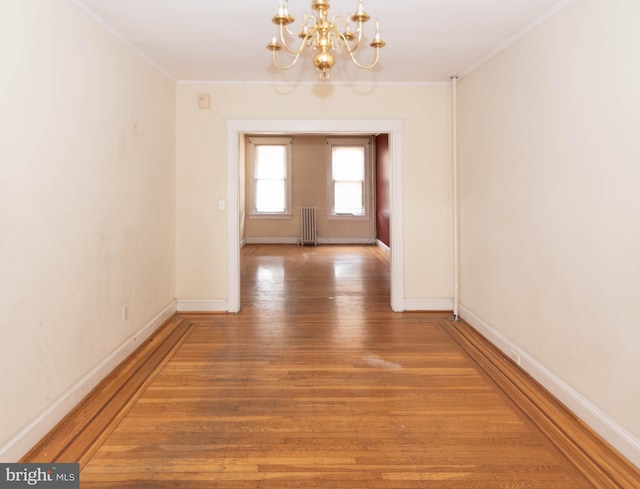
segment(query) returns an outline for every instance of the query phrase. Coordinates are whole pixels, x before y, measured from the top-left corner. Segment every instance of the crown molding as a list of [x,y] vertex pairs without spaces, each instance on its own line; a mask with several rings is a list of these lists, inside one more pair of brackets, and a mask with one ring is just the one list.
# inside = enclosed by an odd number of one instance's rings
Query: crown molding
[[553,16],[563,8],[575,0],[561,0],[540,16],[530,23],[524,28],[506,40],[488,54],[466,69],[458,76],[462,79],[490,60],[509,47],[547,20]]
[[365,82],[337,82],[329,81],[325,82],[311,81],[227,81],[205,80],[178,80],[175,82],[179,85],[222,86],[302,86],[316,86],[320,83],[329,86],[426,86],[449,86],[451,82],[447,81],[403,82],[381,82],[377,81]]
[[108,23],[100,16],[87,6],[80,0],[67,0],[72,4],[97,23],[121,43],[133,52],[144,61],[154,68],[163,75],[174,82],[176,81],[174,77],[163,68],[156,63],[145,54],[137,48],[130,42],[118,31]]

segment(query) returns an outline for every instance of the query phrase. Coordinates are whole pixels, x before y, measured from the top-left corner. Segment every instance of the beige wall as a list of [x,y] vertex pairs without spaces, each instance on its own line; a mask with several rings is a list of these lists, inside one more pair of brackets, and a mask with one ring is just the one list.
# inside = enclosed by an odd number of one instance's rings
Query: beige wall
[[536,361],[596,407],[595,418],[602,414],[635,437],[636,452],[627,451],[639,464],[640,410],[640,327],[640,190],[640,123],[640,3],[634,0],[577,0],[460,82],[460,132],[462,269],[461,300],[467,312],[521,349],[526,357]]
[[[182,300],[226,300],[226,220],[228,216],[217,208],[217,201],[226,198],[226,121],[232,119],[341,119],[404,120],[404,169],[405,247],[405,287],[407,298],[452,298],[452,285],[450,161],[450,91],[447,85],[356,87],[325,85],[307,85],[279,87],[266,85],[240,86],[179,84],[177,95],[177,299]],[[197,108],[197,93],[210,93],[212,105],[210,111]]]
[[[0,162],[0,273],[0,389],[0,459],[13,461],[25,447],[7,447],[10,439],[43,417],[56,422],[50,415],[64,396],[69,409],[86,393],[86,376],[174,300],[175,258],[175,83],[165,78],[67,0],[11,0],[3,2],[0,24],[2,76],[0,80]],[[122,305],[129,305],[129,320],[122,321]]]
[[[327,219],[330,211],[328,200],[328,175],[329,155],[327,149],[327,136],[292,136],[291,150],[292,156],[292,219],[252,219],[249,215],[246,224],[246,238],[248,242],[269,238],[287,238],[295,243],[300,236],[300,220],[299,207],[304,206],[317,206],[317,237],[320,242],[334,242],[375,243],[374,225],[375,211],[373,200],[374,194],[371,188],[367,193],[369,214],[366,219]],[[250,178],[245,181],[248,196],[254,191],[252,179]],[[253,176],[250,158],[246,159],[246,175]],[[373,179],[372,158],[369,158],[369,173]],[[246,203],[247,209],[251,209],[249,199]],[[360,138],[366,142],[367,136]],[[249,151],[245,147],[247,156]]]

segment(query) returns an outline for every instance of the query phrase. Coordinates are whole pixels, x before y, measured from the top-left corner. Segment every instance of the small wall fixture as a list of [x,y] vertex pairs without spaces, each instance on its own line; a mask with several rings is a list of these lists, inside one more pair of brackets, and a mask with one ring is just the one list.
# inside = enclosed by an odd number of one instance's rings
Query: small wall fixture
[[[281,0],[277,15],[272,18],[272,22],[279,26],[279,38],[274,35],[267,47],[272,53],[273,64],[279,69],[286,70],[294,66],[305,48],[314,53],[313,61],[314,65],[320,72],[320,80],[329,80],[329,71],[335,64],[334,52],[342,51],[347,54],[355,65],[363,69],[370,69],[378,64],[380,48],[385,47],[385,42],[381,40],[379,32],[379,21],[376,21],[376,30],[375,35],[369,46],[375,49],[375,59],[370,65],[363,65],[355,58],[355,52],[359,49],[363,36],[363,24],[369,20],[370,16],[364,11],[363,0],[359,0],[358,8],[355,14],[349,14],[344,18],[340,16],[334,16],[329,20],[329,12],[330,5],[328,0],[312,0],[311,7],[316,14],[310,15],[305,13],[300,29],[292,31],[289,27],[295,20],[288,12],[288,0]],[[294,59],[288,64],[282,65],[277,62],[276,53],[283,48]],[[297,48],[289,45],[296,36],[300,40]]]
[[206,93],[200,93],[202,94],[198,94],[198,105],[200,109],[209,109],[210,107],[210,95]]

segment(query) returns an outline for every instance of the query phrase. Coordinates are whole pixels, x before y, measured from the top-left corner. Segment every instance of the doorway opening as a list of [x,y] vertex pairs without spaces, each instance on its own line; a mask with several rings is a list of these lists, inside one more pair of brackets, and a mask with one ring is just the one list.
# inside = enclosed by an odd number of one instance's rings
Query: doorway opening
[[404,310],[403,208],[402,201],[402,145],[403,123],[398,120],[383,120],[379,121],[361,120],[228,120],[227,124],[227,197],[228,201],[227,240],[227,285],[228,291],[227,308],[228,312],[239,312],[241,306],[240,295],[240,255],[241,223],[244,217],[241,213],[241,198],[243,194],[244,134],[280,135],[289,134],[330,134],[335,135],[388,134],[389,142],[390,173],[388,186],[390,205],[389,212],[390,268],[390,303],[393,311],[400,312]]

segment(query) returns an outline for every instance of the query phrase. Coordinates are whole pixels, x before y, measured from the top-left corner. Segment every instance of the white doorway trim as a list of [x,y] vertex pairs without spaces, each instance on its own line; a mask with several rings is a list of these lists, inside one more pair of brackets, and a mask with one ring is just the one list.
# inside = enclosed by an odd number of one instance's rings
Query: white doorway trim
[[403,120],[227,120],[227,288],[228,292],[227,305],[228,312],[236,313],[240,311],[240,167],[240,146],[243,134],[329,134],[336,135],[389,134],[389,147],[391,162],[390,191],[391,291],[390,299],[392,311],[401,312],[405,310],[404,285],[403,179]]

